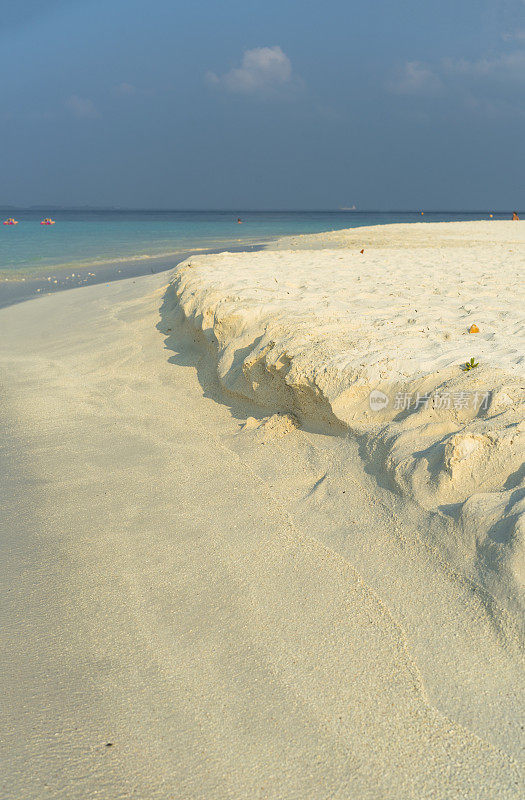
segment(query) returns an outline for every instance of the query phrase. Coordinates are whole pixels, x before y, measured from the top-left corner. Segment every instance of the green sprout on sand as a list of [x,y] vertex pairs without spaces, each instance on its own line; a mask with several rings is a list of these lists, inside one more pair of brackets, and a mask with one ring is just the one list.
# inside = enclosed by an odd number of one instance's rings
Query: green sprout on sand
[[465,371],[469,371],[473,369],[478,366],[479,366],[479,362],[475,362],[475,360],[473,356],[471,359],[464,364],[463,369]]

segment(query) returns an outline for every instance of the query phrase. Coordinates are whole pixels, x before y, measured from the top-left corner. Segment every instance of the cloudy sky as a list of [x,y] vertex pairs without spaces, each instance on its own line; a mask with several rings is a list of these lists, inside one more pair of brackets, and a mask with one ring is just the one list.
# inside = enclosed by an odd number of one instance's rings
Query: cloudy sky
[[525,209],[525,0],[358,0],[193,0],[183,3],[178,0],[25,0],[2,5],[0,16],[0,144],[2,151],[1,205],[48,204],[161,208],[328,209],[355,203],[360,209]]

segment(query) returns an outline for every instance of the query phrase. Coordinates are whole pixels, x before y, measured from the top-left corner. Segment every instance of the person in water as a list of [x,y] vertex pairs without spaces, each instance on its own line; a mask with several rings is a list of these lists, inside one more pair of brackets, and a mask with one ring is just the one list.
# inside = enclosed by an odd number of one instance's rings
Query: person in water
[[238,217],[237,222],[238,224],[242,224],[242,220],[239,218]]
[[519,217],[517,212],[515,210],[513,213],[512,220],[515,221],[519,221]]

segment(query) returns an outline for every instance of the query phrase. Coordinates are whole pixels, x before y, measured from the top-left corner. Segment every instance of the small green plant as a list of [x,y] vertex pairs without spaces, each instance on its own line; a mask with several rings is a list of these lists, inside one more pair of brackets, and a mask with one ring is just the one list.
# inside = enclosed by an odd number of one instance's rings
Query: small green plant
[[473,369],[478,366],[479,366],[479,362],[475,362],[475,360],[473,356],[471,359],[464,364],[463,369],[465,371],[469,371]]

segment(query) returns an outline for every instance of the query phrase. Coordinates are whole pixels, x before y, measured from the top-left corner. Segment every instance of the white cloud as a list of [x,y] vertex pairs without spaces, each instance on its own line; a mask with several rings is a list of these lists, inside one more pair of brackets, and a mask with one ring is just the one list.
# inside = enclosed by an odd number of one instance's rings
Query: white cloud
[[511,41],[515,40],[516,41],[525,42],[525,29],[518,29],[514,31],[502,34],[502,39],[505,41]]
[[205,77],[208,83],[213,86],[219,87],[231,92],[245,94],[252,94],[270,92],[298,84],[292,73],[292,66],[289,58],[278,45],[272,47],[263,47],[246,50],[243,55],[241,66],[221,75],[217,75],[212,72],[207,72]]
[[74,94],[66,100],[66,105],[75,116],[79,118],[94,118],[100,116],[93,102],[88,98],[84,98]]
[[415,61],[408,61],[393,79],[389,80],[388,87],[393,93],[400,94],[434,94],[442,89],[443,85],[441,79],[426,65],[421,62]]
[[523,114],[525,110],[525,49],[519,47],[476,59],[442,59],[434,63],[427,63],[415,61],[406,62],[402,69],[391,79],[387,81],[386,86],[389,91],[395,94],[430,96],[440,95],[447,100],[455,100],[472,109],[493,114],[499,109],[507,114]]
[[114,91],[118,94],[123,95],[131,95],[135,94],[137,90],[135,86],[126,82],[123,82],[114,87]]
[[525,82],[525,50],[516,50],[510,53],[506,53],[494,58],[486,58],[473,61],[461,60],[446,60],[442,62],[443,72],[451,76],[464,76],[474,78],[486,78],[494,80]]

